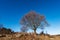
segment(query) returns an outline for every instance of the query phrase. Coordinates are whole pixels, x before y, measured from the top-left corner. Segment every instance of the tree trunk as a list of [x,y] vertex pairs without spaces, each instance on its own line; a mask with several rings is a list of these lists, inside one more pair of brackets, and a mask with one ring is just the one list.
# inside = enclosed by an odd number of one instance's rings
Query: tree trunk
[[43,33],[44,33],[44,28],[43,27],[41,28]]
[[36,29],[38,29],[34,26],[36,25],[33,25],[34,29],[33,28],[35,35],[36,33]]
[[36,29],[34,29],[34,33],[36,34]]

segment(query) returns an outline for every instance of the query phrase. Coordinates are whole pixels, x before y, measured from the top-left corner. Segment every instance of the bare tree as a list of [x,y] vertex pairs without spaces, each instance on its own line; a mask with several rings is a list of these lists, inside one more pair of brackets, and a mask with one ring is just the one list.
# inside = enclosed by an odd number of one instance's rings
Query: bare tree
[[45,28],[47,24],[48,24],[45,19],[45,16],[37,14],[36,12],[32,11],[30,12],[23,17],[21,21],[21,24],[27,26],[27,27],[32,29],[32,31],[33,29],[35,34],[36,32],[37,28],[42,28],[43,30],[44,26]]

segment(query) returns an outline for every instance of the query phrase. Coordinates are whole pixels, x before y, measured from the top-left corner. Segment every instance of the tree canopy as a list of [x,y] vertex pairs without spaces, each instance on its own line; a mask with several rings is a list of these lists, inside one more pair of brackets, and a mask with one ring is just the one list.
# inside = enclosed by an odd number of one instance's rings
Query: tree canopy
[[21,24],[33,30],[34,30],[35,34],[38,27],[39,28],[44,29],[44,26],[45,28],[47,24],[48,24],[46,20],[45,21],[45,16],[44,16],[33,11],[30,11],[29,13],[24,16],[23,17],[21,20]]

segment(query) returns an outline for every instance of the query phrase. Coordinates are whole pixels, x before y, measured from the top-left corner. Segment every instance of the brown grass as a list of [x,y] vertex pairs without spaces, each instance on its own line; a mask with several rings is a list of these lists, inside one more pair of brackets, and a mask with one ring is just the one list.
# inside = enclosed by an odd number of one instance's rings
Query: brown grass
[[39,34],[37,35],[33,33],[16,33],[14,34],[6,34],[6,36],[0,36],[0,40],[60,40],[60,36],[59,35],[55,35],[51,36],[53,35],[43,34]]

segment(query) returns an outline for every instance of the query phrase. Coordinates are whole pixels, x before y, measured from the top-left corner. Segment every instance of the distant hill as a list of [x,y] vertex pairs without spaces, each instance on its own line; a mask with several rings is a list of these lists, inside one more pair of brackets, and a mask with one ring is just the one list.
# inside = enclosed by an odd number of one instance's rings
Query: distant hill
[[3,27],[1,28],[0,29],[0,34],[10,34],[15,33],[10,29],[8,29]]

